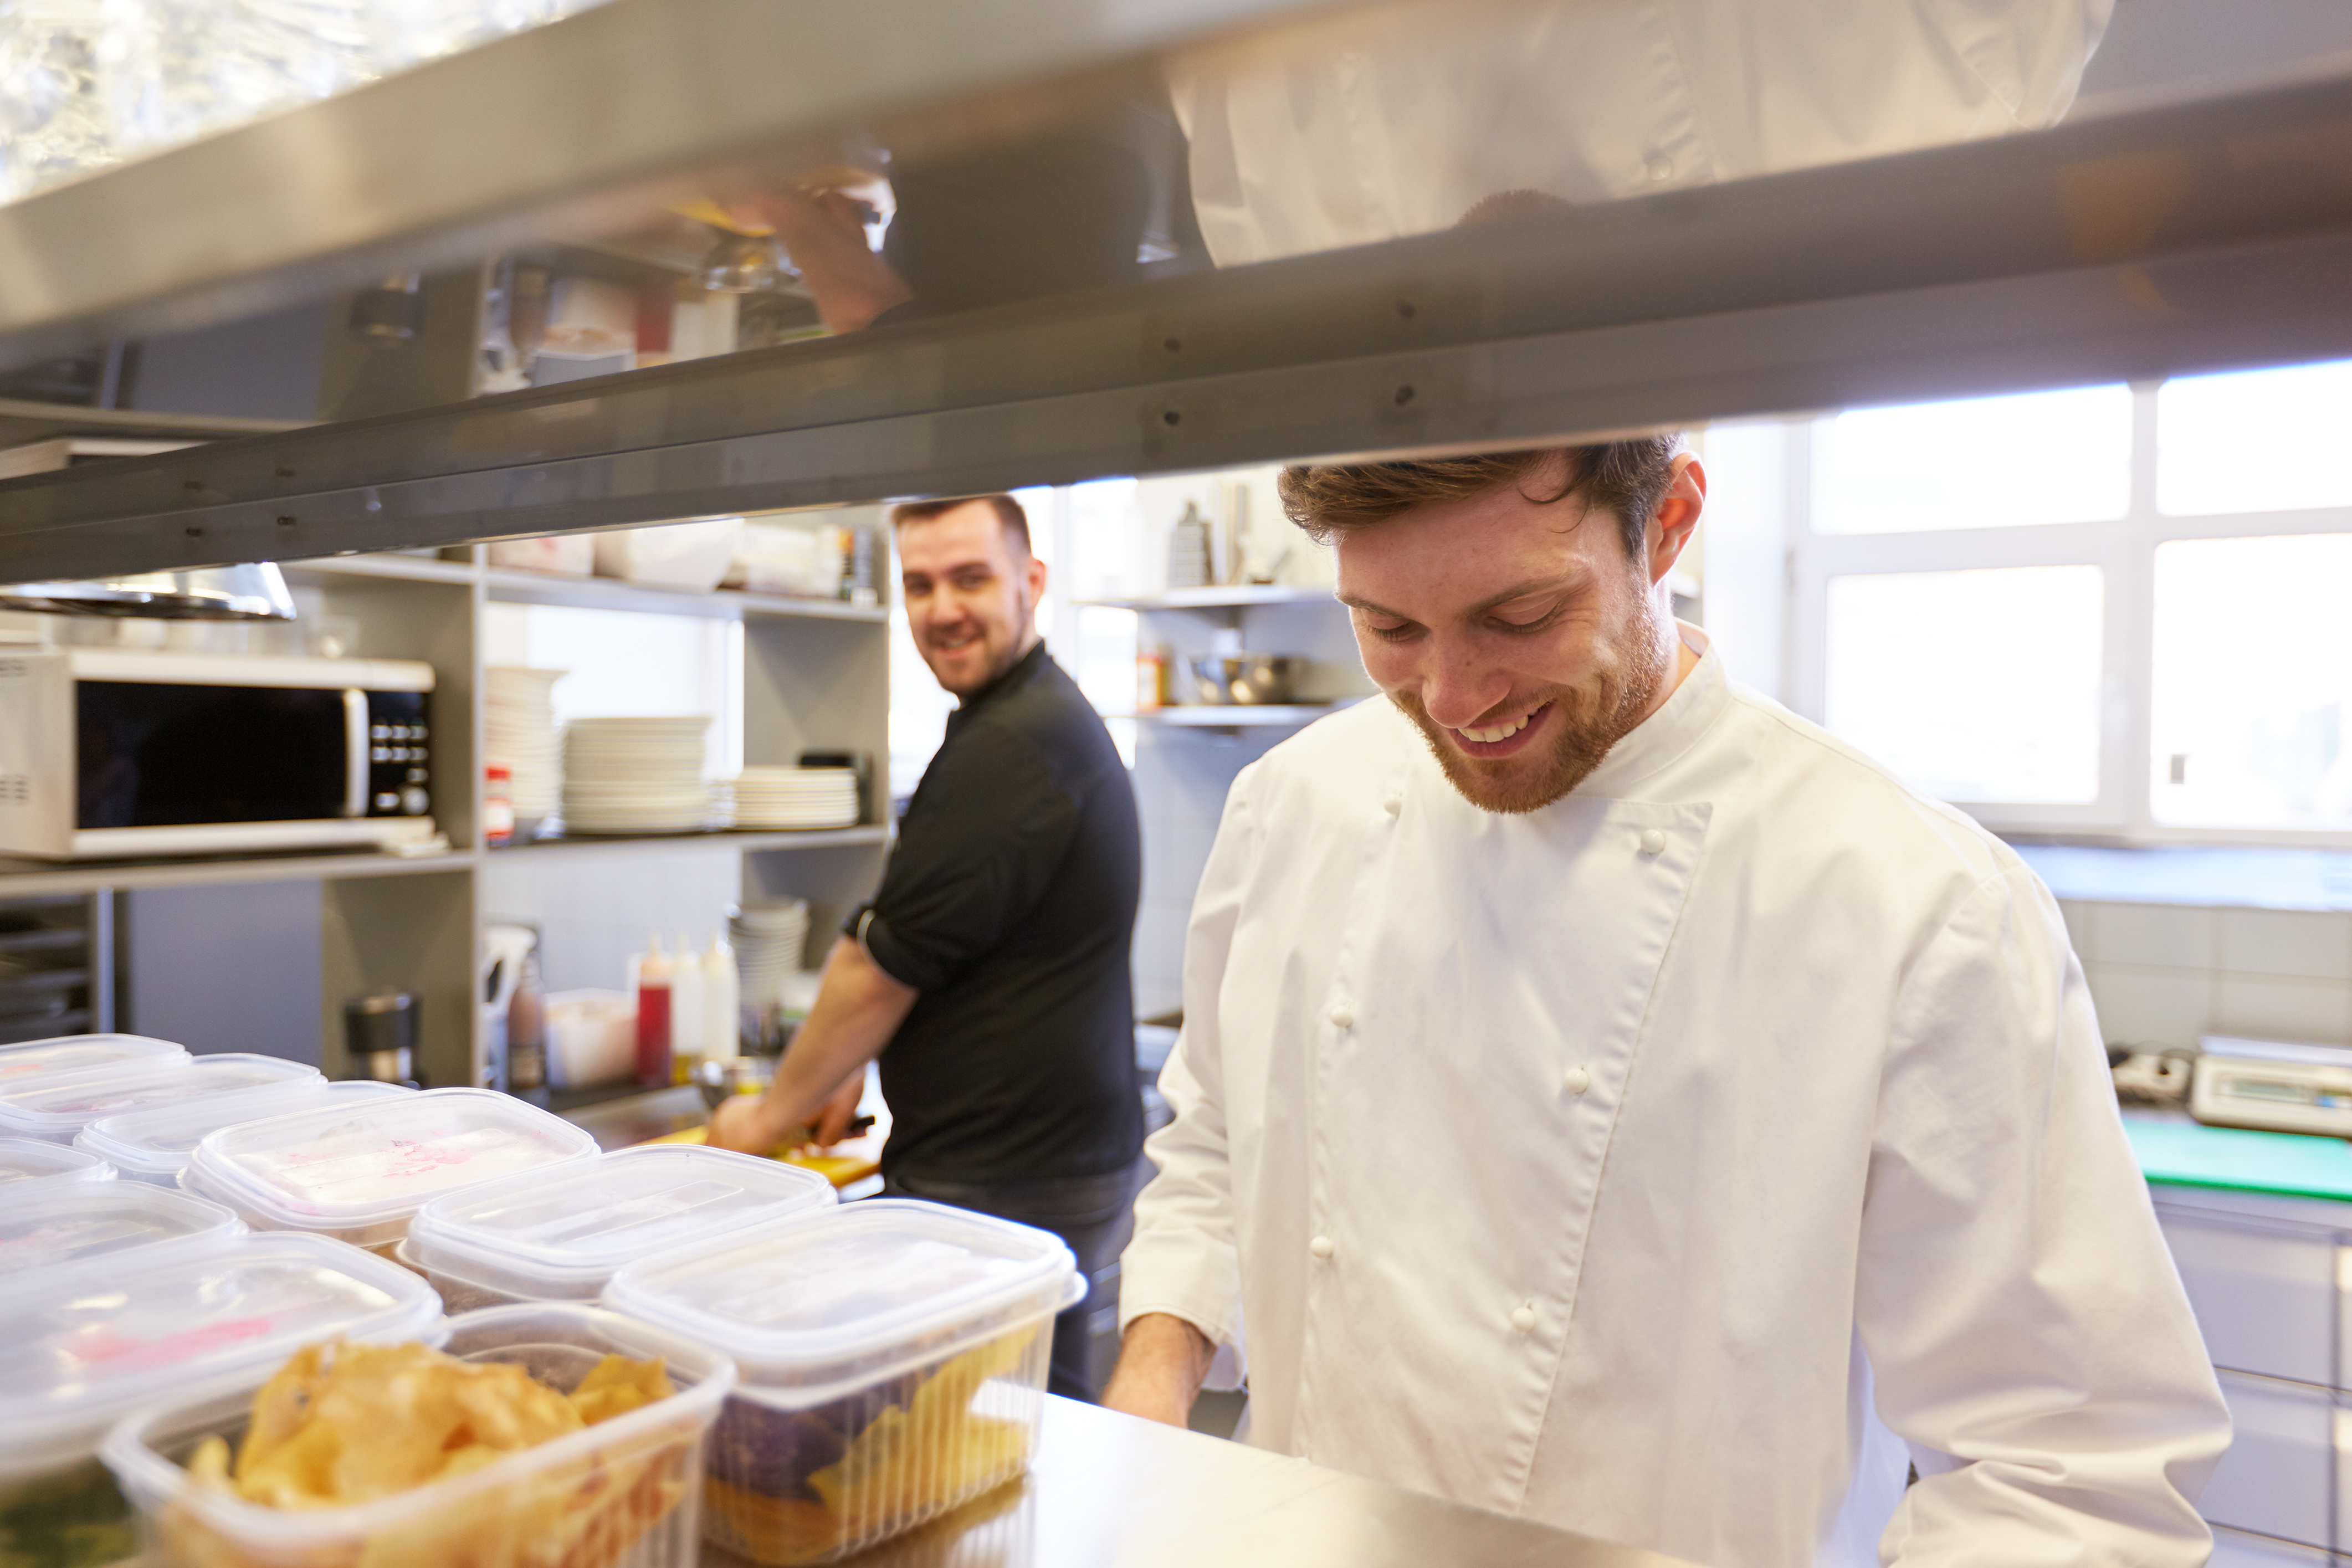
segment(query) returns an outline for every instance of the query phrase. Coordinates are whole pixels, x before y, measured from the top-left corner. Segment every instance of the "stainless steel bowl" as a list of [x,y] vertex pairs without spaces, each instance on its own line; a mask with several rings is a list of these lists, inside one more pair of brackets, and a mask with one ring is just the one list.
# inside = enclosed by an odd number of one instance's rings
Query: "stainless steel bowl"
[[1189,660],[1197,702],[1213,705],[1280,705],[1293,700],[1295,690],[1310,662],[1301,655],[1246,654],[1195,658]]
[[739,1093],[758,1093],[763,1091],[773,1077],[778,1058],[772,1057],[740,1057],[726,1060],[705,1060],[697,1064],[692,1077],[707,1105],[713,1110],[730,1097]]

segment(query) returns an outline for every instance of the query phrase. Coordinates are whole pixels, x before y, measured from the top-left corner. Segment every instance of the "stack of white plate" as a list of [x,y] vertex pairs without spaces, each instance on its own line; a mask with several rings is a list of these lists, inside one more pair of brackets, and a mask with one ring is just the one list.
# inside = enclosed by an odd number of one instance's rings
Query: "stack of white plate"
[[730,939],[737,958],[742,1005],[764,1016],[778,1005],[787,979],[800,969],[809,928],[809,911],[805,900],[787,900],[765,905],[742,908],[730,921]]
[[495,666],[485,669],[485,761],[488,765],[507,767],[510,773],[509,797],[517,822],[517,838],[528,838],[530,828],[558,809],[562,777],[561,742],[552,714],[551,688],[567,671]]
[[816,829],[853,826],[858,821],[859,809],[855,772],[845,768],[747,766],[733,784],[734,826],[740,829]]
[[707,716],[685,717],[614,717],[575,720],[565,731],[562,794],[564,826],[567,833],[634,835],[696,831],[709,826],[712,795],[703,781],[704,735],[710,721]]

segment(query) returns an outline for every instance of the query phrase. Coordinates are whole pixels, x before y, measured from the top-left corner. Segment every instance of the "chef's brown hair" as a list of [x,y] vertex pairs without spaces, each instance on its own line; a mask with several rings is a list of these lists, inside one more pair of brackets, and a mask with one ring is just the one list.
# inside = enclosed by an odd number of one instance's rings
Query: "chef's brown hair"
[[987,503],[994,510],[1007,536],[1017,544],[1022,556],[1032,553],[1031,538],[1024,508],[1010,494],[994,494],[941,499],[903,503],[893,509],[891,522],[894,535],[908,524],[934,520],[949,511],[977,500]]
[[1328,543],[1336,535],[1377,525],[1415,507],[1476,497],[1507,485],[1520,485],[1565,458],[1565,481],[1547,493],[1524,494],[1539,504],[1551,504],[1580,492],[1589,505],[1614,515],[1630,562],[1644,559],[1647,524],[1672,481],[1674,458],[1684,447],[1683,435],[1673,433],[1624,441],[1438,459],[1286,468],[1278,479],[1279,491],[1288,518],[1319,543]]

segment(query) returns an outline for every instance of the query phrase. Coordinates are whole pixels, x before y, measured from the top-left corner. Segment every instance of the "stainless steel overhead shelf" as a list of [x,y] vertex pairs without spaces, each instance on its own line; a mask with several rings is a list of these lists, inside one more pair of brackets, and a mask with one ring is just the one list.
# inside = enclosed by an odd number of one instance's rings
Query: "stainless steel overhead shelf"
[[0,577],[29,577],[394,548],[755,509],[809,506],[1335,454],[1476,449],[1756,414],[2352,355],[2352,81],[2327,80],[1986,142],[1698,189],[1216,273],[1196,274],[803,343],[0,484]]
[[715,195],[843,160],[844,140],[886,125],[909,148],[1003,136],[1087,95],[1089,78],[1132,71],[1169,45],[1306,7],[1304,0],[615,0],[572,17],[0,206],[0,368],[119,336],[185,327],[329,295],[394,272],[467,263],[531,241],[604,238],[677,200]]

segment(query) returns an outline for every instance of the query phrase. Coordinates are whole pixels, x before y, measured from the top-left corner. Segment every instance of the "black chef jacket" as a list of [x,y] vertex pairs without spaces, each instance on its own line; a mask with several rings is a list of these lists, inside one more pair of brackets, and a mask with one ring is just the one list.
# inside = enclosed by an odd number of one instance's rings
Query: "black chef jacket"
[[879,1058],[882,1088],[894,1119],[881,1163],[887,1175],[977,1184],[1097,1175],[1129,1164],[1141,1149],[1141,1109],[1136,1075],[1129,953],[1140,882],[1139,831],[1129,777],[1100,718],[1041,644],[949,717],[945,741],[917,786],[877,897],[848,925],[881,970],[921,994]]

